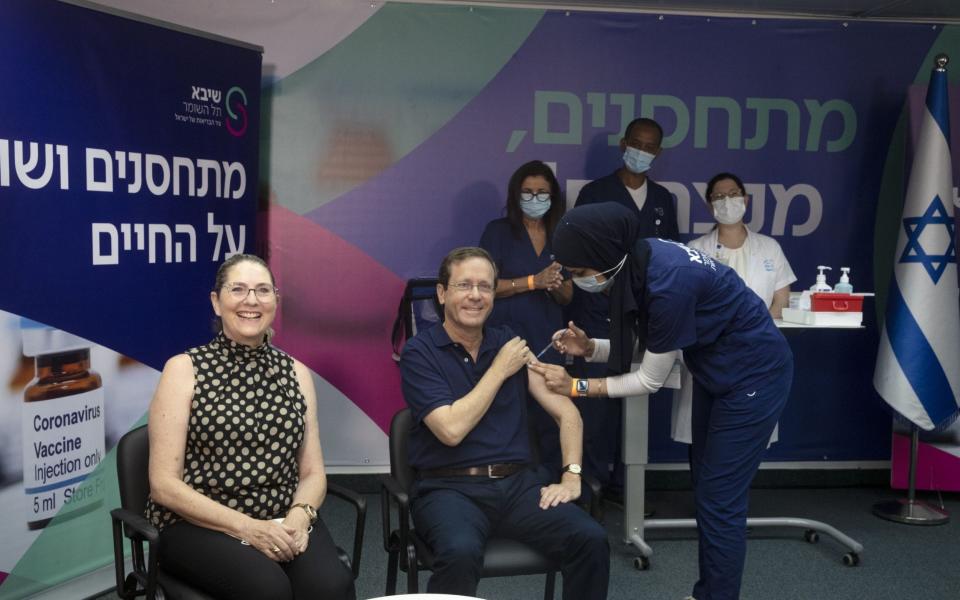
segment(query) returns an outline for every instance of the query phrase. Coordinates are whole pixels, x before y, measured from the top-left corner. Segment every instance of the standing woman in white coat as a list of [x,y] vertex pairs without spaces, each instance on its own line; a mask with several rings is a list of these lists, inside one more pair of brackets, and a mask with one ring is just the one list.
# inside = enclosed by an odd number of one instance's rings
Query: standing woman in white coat
[[731,173],[718,173],[708,182],[705,194],[718,225],[712,231],[688,243],[689,247],[700,250],[734,269],[747,285],[763,299],[774,318],[781,318],[781,310],[789,304],[790,285],[797,280],[777,241],[768,236],[750,231],[744,223],[743,219],[750,200],[739,177]]
[[[687,246],[701,251],[733,269],[750,289],[757,293],[767,306],[773,318],[781,318],[781,310],[789,305],[790,285],[797,280],[778,242],[771,237],[750,231],[743,221],[750,199],[740,178],[735,174],[722,172],[709,179],[705,195],[717,224],[710,232],[689,242]],[[682,443],[691,444],[692,378],[688,370],[684,369],[681,387],[675,394],[671,426],[671,438]],[[779,430],[775,427],[770,443],[777,442]]]

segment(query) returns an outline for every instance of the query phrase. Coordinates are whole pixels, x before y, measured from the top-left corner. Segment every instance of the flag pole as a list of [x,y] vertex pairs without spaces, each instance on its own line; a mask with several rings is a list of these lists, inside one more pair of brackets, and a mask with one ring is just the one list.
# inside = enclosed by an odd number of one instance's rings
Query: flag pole
[[948,512],[922,501],[916,500],[915,487],[919,440],[919,427],[915,424],[911,424],[911,438],[907,498],[903,499],[882,501],[873,505],[873,514],[884,519],[901,523],[915,525],[938,525],[948,523],[951,517]]
[[[951,271],[947,280],[938,286],[943,270],[933,273],[930,265],[924,264],[929,279],[913,264],[930,258],[923,249],[910,250],[909,242],[919,247],[919,221],[934,223],[927,217],[936,209],[953,220],[949,205],[944,206],[943,199],[952,195],[952,181],[949,150],[949,109],[947,89],[947,54],[937,54],[927,91],[925,109],[902,215],[903,228],[898,243],[899,262],[895,261],[891,290],[894,304],[889,304],[874,379],[876,389],[888,404],[911,422],[911,436],[907,498],[874,503],[873,513],[880,518],[911,525],[937,525],[949,522],[949,512],[915,499],[920,426],[931,429],[939,422],[943,422],[960,407],[960,380],[954,376],[957,356],[952,350],[960,334],[960,323],[954,318],[944,325],[941,333],[949,339],[947,344],[935,336],[933,345],[927,331],[941,326],[914,317],[954,314],[957,309],[956,271]],[[943,225],[947,234],[933,232],[932,236],[948,238],[951,249],[955,242],[951,224]],[[903,361],[902,357],[914,353],[924,356],[921,360]],[[941,266],[954,262],[948,251]]]

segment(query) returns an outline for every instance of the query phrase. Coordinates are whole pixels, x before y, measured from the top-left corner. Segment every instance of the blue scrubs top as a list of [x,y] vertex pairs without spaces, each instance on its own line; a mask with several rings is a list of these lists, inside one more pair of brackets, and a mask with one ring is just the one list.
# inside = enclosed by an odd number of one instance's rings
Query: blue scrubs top
[[[550,295],[546,290],[534,290],[495,300],[493,311],[488,321],[489,325],[507,325],[526,341],[532,352],[537,353],[549,344],[552,334],[565,326],[562,307]],[[539,257],[526,231],[521,231],[519,239],[514,237],[508,218],[500,218],[489,223],[481,236],[480,246],[490,253],[496,265],[500,279],[518,278],[537,274],[554,262],[549,238]],[[563,364],[563,356],[552,347],[541,357],[541,361],[556,364]]]
[[492,363],[502,346],[516,335],[509,328],[485,326],[476,363],[460,344],[452,341],[441,324],[419,333],[405,344],[400,361],[403,395],[412,413],[414,423],[409,437],[408,450],[410,465],[417,469],[456,468],[501,463],[527,463],[531,462],[526,412],[527,400],[527,371],[523,368],[504,382],[487,411],[471,432],[454,448],[439,441],[422,419],[435,409],[449,404],[471,392]]
[[649,317],[647,347],[651,352],[662,353],[682,348],[685,362],[696,380],[713,396],[753,388],[791,360],[792,355],[785,339],[775,325],[763,300],[745,285],[740,277],[730,268],[715,261],[707,255],[678,243],[659,239],[649,239],[651,253],[647,274],[648,307]]

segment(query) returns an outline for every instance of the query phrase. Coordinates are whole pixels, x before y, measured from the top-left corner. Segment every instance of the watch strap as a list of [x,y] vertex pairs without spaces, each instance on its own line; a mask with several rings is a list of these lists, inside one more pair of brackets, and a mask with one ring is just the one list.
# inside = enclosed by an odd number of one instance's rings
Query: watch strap
[[318,517],[317,512],[310,504],[304,503],[296,503],[291,506],[290,509],[291,510],[295,508],[300,508],[304,510],[308,517],[310,524],[314,524]]

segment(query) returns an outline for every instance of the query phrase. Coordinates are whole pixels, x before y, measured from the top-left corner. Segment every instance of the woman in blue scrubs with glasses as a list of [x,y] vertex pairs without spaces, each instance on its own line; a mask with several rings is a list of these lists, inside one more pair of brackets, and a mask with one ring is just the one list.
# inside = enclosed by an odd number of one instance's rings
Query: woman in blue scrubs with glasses
[[[564,212],[564,203],[559,184],[550,167],[541,161],[531,161],[516,169],[508,184],[505,217],[489,222],[481,237],[479,245],[490,253],[498,269],[498,280],[493,313],[488,324],[507,324],[537,352],[549,343],[552,335],[563,324],[562,307],[572,299],[572,283],[563,281],[559,264],[555,261],[550,242],[553,232]],[[544,357],[552,356],[557,363],[558,354],[551,350]]]
[[[611,308],[610,340],[590,339],[572,323],[554,335],[556,349],[595,362],[607,361],[611,377],[573,380],[562,369],[541,363],[531,367],[544,375],[551,390],[573,396],[623,397],[656,392],[663,384],[680,349],[694,380],[691,468],[699,539],[699,576],[691,596],[697,600],[730,600],[738,598],[746,548],[746,523],[749,489],[772,431],[789,395],[793,372],[793,356],[785,339],[775,326],[764,303],[733,270],[702,253],[675,242],[638,236],[639,224],[631,211],[611,202],[574,208],[562,218],[554,233],[553,250],[558,262],[572,274],[574,283],[586,291],[609,293]],[[636,371],[629,370],[636,351],[644,358]]]
[[[507,189],[506,216],[492,221],[486,226],[479,244],[494,260],[498,273],[498,280],[493,311],[487,325],[507,325],[536,352],[548,348],[539,358],[544,362],[563,364],[563,358],[556,350],[549,348],[552,334],[564,325],[562,306],[569,303],[573,294],[571,282],[563,280],[560,266],[554,259],[550,241],[556,227],[566,208],[559,184],[550,166],[536,159],[522,165],[510,177]],[[560,468],[559,435],[556,423],[535,401],[528,406],[540,443],[541,462]]]

